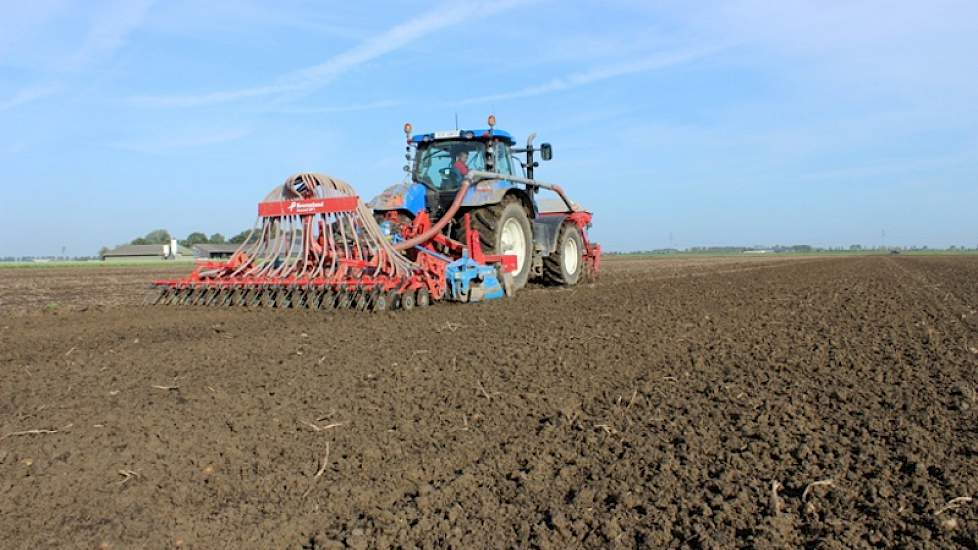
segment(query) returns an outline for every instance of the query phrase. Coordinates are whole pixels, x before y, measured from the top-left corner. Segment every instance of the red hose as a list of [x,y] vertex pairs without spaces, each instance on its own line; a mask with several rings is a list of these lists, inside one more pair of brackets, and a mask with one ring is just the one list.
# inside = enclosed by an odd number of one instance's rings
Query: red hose
[[442,230],[447,223],[452,219],[459,209],[466,193],[471,183],[469,179],[464,179],[452,203],[448,209],[433,226],[423,233],[408,240],[394,244],[395,250],[402,251],[413,247],[429,240]]

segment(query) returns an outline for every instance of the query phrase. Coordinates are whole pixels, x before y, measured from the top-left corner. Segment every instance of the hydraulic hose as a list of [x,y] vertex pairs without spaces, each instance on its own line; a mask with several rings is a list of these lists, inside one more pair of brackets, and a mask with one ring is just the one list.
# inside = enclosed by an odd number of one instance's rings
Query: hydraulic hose
[[412,248],[417,245],[428,241],[442,230],[453,218],[459,209],[466,193],[471,185],[471,181],[467,176],[462,182],[449,208],[432,227],[423,233],[407,240],[394,244],[394,249],[400,251]]
[[568,198],[560,186],[522,177],[483,171],[473,170],[464,179],[449,208],[432,227],[420,235],[394,245],[395,250],[402,251],[427,241],[439,233],[458,211],[465,195],[472,183],[488,179],[501,179],[552,190],[563,200],[570,212],[577,209],[573,202]]

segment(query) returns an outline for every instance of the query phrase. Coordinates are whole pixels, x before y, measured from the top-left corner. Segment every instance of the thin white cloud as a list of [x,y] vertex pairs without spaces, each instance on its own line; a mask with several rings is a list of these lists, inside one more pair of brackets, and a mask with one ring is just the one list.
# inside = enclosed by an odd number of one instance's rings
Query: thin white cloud
[[440,30],[494,14],[522,4],[523,0],[460,2],[444,4],[419,16],[397,25],[320,64],[299,70],[283,76],[275,84],[192,95],[144,96],[133,98],[136,103],[148,106],[163,107],[191,107],[294,92],[309,92],[328,84],[341,75],[379,57],[400,49],[421,38]]
[[381,100],[373,102],[358,104],[335,106],[300,108],[294,108],[272,109],[275,113],[290,114],[319,114],[342,113],[367,111],[391,108],[403,105],[403,101],[393,100]]
[[685,64],[702,58],[728,48],[729,46],[693,49],[674,52],[658,53],[640,60],[603,67],[594,68],[553,79],[545,83],[526,87],[513,91],[463,99],[455,103],[460,104],[485,103],[537,96],[566,91],[613,78],[648,72]]
[[66,66],[76,69],[87,65],[97,58],[108,56],[123,46],[131,33],[140,27],[145,20],[154,0],[122,0],[111,4],[108,8],[101,11],[94,19],[86,34],[81,46],[67,59]]
[[249,135],[253,132],[248,129],[230,129],[220,131],[195,133],[182,135],[123,141],[108,144],[113,148],[144,153],[156,154],[169,152],[177,150],[191,149],[235,141]]
[[8,110],[34,101],[54,94],[59,91],[59,87],[55,85],[30,87],[22,89],[17,92],[11,97],[7,99],[0,99],[0,111]]

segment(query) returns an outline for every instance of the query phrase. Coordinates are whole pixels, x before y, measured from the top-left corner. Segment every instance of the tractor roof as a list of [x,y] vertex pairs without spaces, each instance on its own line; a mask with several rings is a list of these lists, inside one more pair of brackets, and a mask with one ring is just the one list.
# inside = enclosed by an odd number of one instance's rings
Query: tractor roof
[[423,134],[417,134],[411,137],[410,141],[416,144],[435,141],[466,139],[480,140],[484,140],[491,137],[502,141],[510,145],[515,143],[513,137],[508,132],[496,129],[473,129],[471,130],[455,130],[439,131]]

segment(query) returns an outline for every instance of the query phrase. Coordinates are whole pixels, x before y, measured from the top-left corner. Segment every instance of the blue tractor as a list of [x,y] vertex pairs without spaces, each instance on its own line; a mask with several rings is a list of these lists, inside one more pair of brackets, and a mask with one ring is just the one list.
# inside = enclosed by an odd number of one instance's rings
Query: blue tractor
[[[552,147],[546,142],[535,148],[530,134],[525,147],[517,146],[511,134],[494,128],[496,119],[490,115],[488,129],[438,131],[413,135],[410,123],[405,125],[408,164],[405,169],[409,176],[404,183],[392,186],[368,203],[381,227],[389,234],[398,235],[423,212],[435,223],[449,216],[443,231],[445,238],[465,242],[465,231],[477,231],[482,250],[489,256],[515,256],[515,267],[510,271],[512,290],[520,289],[531,280],[552,284],[571,286],[596,273],[600,260],[600,246],[590,242],[587,235],[592,215],[569,199],[560,187],[534,179],[535,152],[546,162],[552,159]],[[553,195],[553,201],[540,198],[541,190]]]

